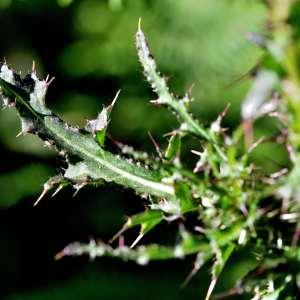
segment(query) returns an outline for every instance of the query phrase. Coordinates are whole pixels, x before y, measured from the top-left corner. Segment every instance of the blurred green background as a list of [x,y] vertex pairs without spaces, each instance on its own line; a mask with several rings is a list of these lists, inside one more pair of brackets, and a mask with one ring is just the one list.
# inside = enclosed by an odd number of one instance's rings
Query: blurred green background
[[[210,122],[230,102],[231,107],[225,122],[231,129],[240,122],[240,105],[251,85],[250,78],[239,79],[256,65],[264,55],[263,51],[248,41],[246,37],[250,32],[264,33],[268,11],[262,0],[114,0],[0,0],[0,57],[23,74],[29,71],[34,59],[40,77],[55,76],[55,80],[48,92],[47,105],[70,123],[82,126],[87,119],[95,117],[104,104],[110,103],[117,91],[121,88],[121,94],[112,114],[109,132],[117,140],[155,153],[148,136],[148,130],[161,145],[167,144],[163,134],[177,127],[176,121],[167,111],[150,106],[148,101],[154,97],[143,77],[135,52],[134,36],[139,16],[161,71],[168,76],[170,85],[177,94],[183,94],[193,85],[193,112],[205,123]],[[72,189],[66,189],[54,198],[46,197],[37,208],[32,206],[48,177],[57,173],[64,167],[55,153],[43,147],[40,141],[34,136],[15,137],[21,128],[14,110],[2,110],[0,114],[0,149],[1,153],[0,178],[0,298],[8,300],[29,299],[200,299],[205,294],[210,278],[209,269],[204,267],[185,289],[179,287],[193,266],[193,259],[155,263],[143,267],[110,259],[101,259],[91,262],[86,258],[65,259],[56,263],[52,257],[68,243],[75,240],[87,241],[89,237],[101,238],[106,241],[116,232],[124,220],[124,216],[139,212],[144,204],[132,193],[110,185],[105,187],[84,189],[74,198]],[[217,288],[221,290],[232,287],[236,278],[254,262],[254,257],[246,257],[241,253],[233,258]],[[264,159],[264,154],[272,152],[272,157],[277,157],[277,165],[286,163],[285,151],[279,146],[266,145],[257,151],[256,160],[272,171],[277,169],[276,163]],[[145,242],[162,241],[172,241],[176,224],[165,224],[145,238]],[[257,129],[259,136],[275,129],[271,122],[266,122]],[[132,239],[137,232],[128,234],[128,239]]]

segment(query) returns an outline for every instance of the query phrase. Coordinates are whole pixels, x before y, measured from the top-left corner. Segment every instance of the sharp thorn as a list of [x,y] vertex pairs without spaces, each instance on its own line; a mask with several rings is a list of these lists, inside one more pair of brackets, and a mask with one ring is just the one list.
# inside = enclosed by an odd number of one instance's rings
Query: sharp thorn
[[154,105],[158,106],[162,104],[159,100],[150,100],[150,103]]
[[192,83],[188,89],[187,92],[188,96],[191,97],[192,96],[192,92],[195,85],[195,83]]
[[221,118],[223,119],[226,115],[231,105],[231,103],[227,103],[224,109],[220,114]]
[[116,94],[111,104],[112,108],[113,107],[118,98],[121,91],[121,89],[119,89]]
[[117,100],[121,91],[122,90],[118,90],[112,102],[107,108],[107,109],[110,113]]
[[192,153],[198,156],[201,156],[203,153],[200,152],[195,150],[191,150]]
[[209,300],[214,289],[216,284],[217,280],[216,278],[213,278],[210,284],[206,295],[205,300]]
[[121,229],[109,240],[110,245],[112,242],[113,242],[123,234],[128,228],[128,226],[126,222]]
[[131,245],[130,248],[134,248],[143,237],[145,235],[142,233],[141,232]]
[[121,248],[125,246],[125,242],[124,237],[122,234],[120,237],[119,235],[118,246],[120,248]]
[[180,130],[179,129],[175,129],[175,130],[170,131],[172,132],[168,132],[164,134],[163,133],[163,137],[168,137],[176,134],[180,134]]
[[153,137],[149,131],[148,130],[148,135],[151,141],[154,146],[156,151],[158,154],[160,159],[164,158],[163,157],[163,155],[160,148],[158,144]]
[[21,131],[16,135],[16,139],[17,138],[23,135],[23,132]]
[[73,193],[72,197],[75,197],[78,193],[87,183],[82,183],[78,185],[76,185],[74,186],[75,190],[74,195]]
[[49,86],[53,81],[54,81],[55,77],[53,77],[47,82],[46,83],[49,88]]
[[74,198],[78,193],[80,189],[81,188],[77,188],[73,194],[72,197]]
[[183,288],[187,286],[187,285],[190,281],[195,275],[197,273],[198,269],[194,267],[191,271],[187,276],[186,278],[180,286],[180,288]]
[[266,138],[265,137],[261,137],[255,142],[251,144],[253,145],[249,145],[248,149],[247,150],[248,154],[249,154],[258,146],[262,143],[265,142]]
[[36,65],[34,60],[33,59],[32,68],[32,73],[35,73],[36,71]]
[[54,256],[54,258],[56,261],[62,259],[65,255],[64,251],[63,250],[61,251]]
[[48,191],[47,189],[44,189],[42,193],[40,195],[38,199],[34,202],[33,206],[36,206],[42,199],[46,194]]
[[51,198],[58,194],[59,192],[60,191],[64,188],[62,187],[64,186],[60,185],[51,196]]

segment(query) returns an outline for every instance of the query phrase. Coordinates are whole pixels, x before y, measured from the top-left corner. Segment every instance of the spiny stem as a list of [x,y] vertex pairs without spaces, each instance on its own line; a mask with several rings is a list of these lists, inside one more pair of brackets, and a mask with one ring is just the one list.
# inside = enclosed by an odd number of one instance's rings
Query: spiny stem
[[212,137],[209,134],[198,122],[194,120],[187,110],[184,104],[176,99],[171,99],[173,100],[167,104],[178,114],[179,119],[184,123],[182,124],[186,124],[186,131],[187,131],[198,137],[206,139],[208,141],[212,141]]
[[[138,56],[141,64],[143,68],[146,79],[150,83],[153,90],[158,96],[157,100],[152,101],[153,103],[166,105],[175,112],[180,122],[182,121],[181,130],[189,133],[207,141],[212,143],[219,156],[224,160],[227,160],[226,156],[222,149],[217,143],[214,136],[210,131],[206,129],[194,119],[188,111],[185,103],[170,92],[165,78],[161,76],[156,64],[155,60],[151,54],[146,38],[141,28],[140,21],[139,22],[138,29],[136,35],[136,44]],[[191,101],[190,99],[187,100]]]
[[[207,241],[202,239],[188,238],[183,239],[181,243],[174,247],[164,246],[154,244],[146,246],[140,246],[136,248],[132,248],[125,246],[120,247],[115,249],[108,245],[101,242],[96,242],[93,240],[87,244],[76,242],[67,246],[60,252],[56,256],[57,259],[67,256],[89,255],[92,258],[107,256],[120,258],[126,261],[129,260],[135,261],[140,264],[147,263],[154,260],[162,260],[178,258],[202,252],[207,253],[206,260],[212,257],[211,244]],[[218,234],[217,242],[220,248],[227,245],[231,242],[237,239],[244,225],[242,222],[237,222],[222,235]]]

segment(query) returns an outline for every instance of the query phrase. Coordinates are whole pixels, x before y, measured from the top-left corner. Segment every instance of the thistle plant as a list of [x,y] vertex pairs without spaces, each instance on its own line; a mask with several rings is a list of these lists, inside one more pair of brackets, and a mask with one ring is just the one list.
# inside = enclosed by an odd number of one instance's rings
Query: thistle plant
[[[147,153],[138,151],[129,146],[118,143],[122,155],[107,150],[106,142],[111,110],[121,96],[117,94],[110,106],[104,107],[95,120],[89,120],[84,128],[76,128],[66,123],[45,106],[45,98],[51,79],[39,80],[35,70],[23,77],[16,73],[5,63],[1,65],[0,79],[1,93],[4,107],[15,107],[21,120],[21,134],[36,134],[50,147],[56,149],[68,166],[63,173],[51,178],[44,184],[44,189],[35,205],[49,192],[57,193],[66,186],[71,185],[77,192],[86,185],[98,185],[111,182],[136,193],[146,205],[146,210],[128,218],[124,225],[108,243],[92,240],[88,244],[77,242],[68,245],[56,255],[56,260],[66,256],[88,255],[92,259],[104,256],[116,257],[126,261],[131,260],[145,266],[153,260],[182,259],[189,255],[195,255],[194,268],[186,280],[185,285],[205,262],[212,264],[211,281],[206,298],[210,298],[219,277],[228,260],[232,254],[243,249],[257,255],[257,262],[245,277],[240,279],[230,293],[248,293],[254,295],[254,299],[278,299],[287,295],[292,299],[300,285],[299,276],[300,248],[298,244],[299,234],[299,217],[300,213],[298,180],[300,172],[299,145],[298,104],[290,100],[287,104],[276,99],[274,92],[282,92],[282,80],[271,70],[262,70],[257,73],[252,89],[242,107],[244,123],[233,132],[227,132],[221,124],[228,107],[216,117],[215,121],[207,126],[194,118],[189,109],[193,99],[189,92],[180,98],[170,91],[166,78],[160,74],[156,62],[150,52],[144,33],[139,25],[136,35],[137,54],[147,81],[157,96],[151,103],[159,107],[166,107],[178,120],[178,127],[170,133],[167,146],[163,151],[157,146],[158,156],[153,157]],[[282,131],[287,132],[283,141],[289,151],[293,167],[273,174],[264,174],[251,162],[250,153],[263,141],[254,141],[250,131],[256,119],[268,114],[280,119]],[[143,237],[162,222],[175,222],[178,226],[177,243],[172,246],[159,244],[143,244]],[[196,140],[196,149],[189,149],[190,157],[197,157],[197,162],[192,169],[187,168],[182,156],[185,140],[188,136]],[[127,244],[123,242],[127,230],[139,226],[140,232],[136,239]],[[188,220],[196,217],[197,223],[187,229]]]

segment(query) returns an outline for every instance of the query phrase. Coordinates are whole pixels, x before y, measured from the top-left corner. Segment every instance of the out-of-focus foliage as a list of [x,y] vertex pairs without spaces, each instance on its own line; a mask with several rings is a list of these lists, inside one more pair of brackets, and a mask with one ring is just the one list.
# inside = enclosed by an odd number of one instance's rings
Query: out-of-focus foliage
[[[74,76],[93,75],[104,76],[108,75],[122,77],[122,85],[133,84],[125,80],[129,74],[137,74],[137,65],[132,41],[137,19],[142,17],[144,27],[151,38],[155,55],[165,73],[171,75],[171,84],[175,85],[177,92],[194,84],[193,94],[197,100],[194,106],[197,111],[206,114],[209,109],[215,112],[221,109],[226,102],[237,102],[245,95],[248,85],[245,81],[238,84],[232,84],[232,82],[251,69],[257,62],[262,52],[247,40],[247,35],[251,32],[261,31],[266,15],[266,8],[258,1],[211,1],[207,0],[169,1],[124,1],[122,8],[117,10],[111,10],[109,5],[105,1],[90,0],[79,3],[75,8],[74,22],[76,41],[66,48],[60,59],[61,64],[66,73]],[[205,102],[205,111],[201,108]]]
[[[46,166],[42,165],[34,164],[36,165],[27,165],[19,169],[9,173],[4,174],[0,176],[0,185],[1,193],[0,208],[6,208],[15,204],[26,197],[31,196],[40,192],[41,187],[50,174],[49,170]],[[20,180],[20,177],[26,179],[24,180]]]

